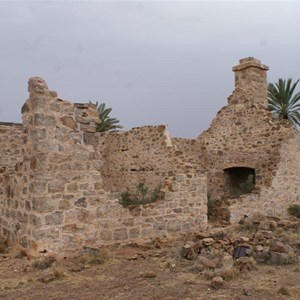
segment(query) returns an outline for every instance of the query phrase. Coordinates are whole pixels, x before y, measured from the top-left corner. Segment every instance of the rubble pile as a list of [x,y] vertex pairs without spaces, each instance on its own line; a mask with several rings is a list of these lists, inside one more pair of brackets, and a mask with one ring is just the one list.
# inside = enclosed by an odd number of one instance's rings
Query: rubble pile
[[262,216],[258,216],[251,219],[245,218],[237,225],[219,229],[212,229],[206,232],[199,233],[190,240],[185,242],[181,249],[181,256],[188,260],[194,261],[194,271],[203,272],[207,277],[212,278],[216,276],[220,276],[226,280],[230,279],[235,276],[238,272],[255,268],[255,263],[262,263],[278,265],[291,264],[295,264],[300,262],[300,220],[295,218],[283,219],[267,218]]

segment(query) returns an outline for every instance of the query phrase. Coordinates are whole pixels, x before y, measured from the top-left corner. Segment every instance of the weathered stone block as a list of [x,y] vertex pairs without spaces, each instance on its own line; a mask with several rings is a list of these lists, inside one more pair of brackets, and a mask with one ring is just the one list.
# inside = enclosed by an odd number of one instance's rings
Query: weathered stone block
[[114,230],[113,236],[114,234],[114,240],[124,240],[128,239],[128,237],[127,230],[124,228],[121,228]]
[[111,230],[103,229],[102,229],[100,233],[100,239],[106,241],[112,241],[113,239],[113,234]]
[[69,201],[65,199],[64,199],[60,201],[58,207],[60,210],[66,210],[70,208],[71,207]]
[[32,202],[32,209],[38,211],[36,212],[43,213],[50,212],[54,210],[54,205],[50,198],[44,197],[33,197]]
[[87,207],[87,202],[85,197],[82,197],[78,199],[73,203],[77,206],[82,207]]
[[30,214],[29,217],[29,224],[34,226],[37,227],[41,226],[42,222],[41,224],[41,218],[33,214]]
[[55,126],[56,122],[55,118],[53,116],[49,116],[38,113],[34,114],[34,125],[39,126],[44,126],[46,127]]
[[55,228],[41,228],[33,231],[33,236],[36,240],[43,239],[55,239],[59,237],[59,230]]
[[63,125],[68,127],[74,130],[77,128],[77,124],[74,119],[73,117],[69,116],[63,116],[65,117],[61,117],[60,119]]
[[78,186],[77,182],[72,182],[74,183],[67,184],[67,192],[74,192],[78,191]]
[[174,220],[170,220],[167,224],[167,231],[170,232],[177,232],[175,231],[179,232],[181,229],[182,225],[182,221],[175,219]]
[[78,230],[77,228],[77,224],[68,224],[62,227],[63,232],[73,232],[73,233],[77,231]]
[[92,214],[87,210],[83,209],[81,209],[77,211],[77,219],[82,222],[87,224],[92,222],[94,218]]
[[62,212],[57,211],[55,212],[45,216],[45,224],[48,225],[58,225],[62,224],[63,219],[63,215]]
[[55,181],[53,182],[49,182],[48,185],[48,192],[51,193],[55,193],[64,192],[64,182],[62,181]]
[[139,228],[136,227],[134,228],[129,229],[129,238],[138,238],[140,233],[140,232]]
[[42,181],[35,181],[30,184],[29,191],[32,193],[44,193],[46,190],[46,182]]

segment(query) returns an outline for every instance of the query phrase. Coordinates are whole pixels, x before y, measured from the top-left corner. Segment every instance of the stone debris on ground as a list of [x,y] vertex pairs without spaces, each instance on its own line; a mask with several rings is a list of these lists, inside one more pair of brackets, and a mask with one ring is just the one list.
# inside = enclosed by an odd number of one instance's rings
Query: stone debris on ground
[[[262,263],[276,265],[283,265],[296,263],[300,262],[300,243],[299,239],[300,221],[295,218],[276,220],[262,216],[260,216],[261,221],[253,217],[253,220],[241,221],[239,225],[230,226],[220,229],[214,228],[207,232],[201,232],[196,235],[185,242],[181,249],[181,256],[187,260],[194,261],[197,271],[208,274],[212,279],[220,277],[224,279],[231,279],[237,272],[250,271],[255,268],[256,263]],[[211,286],[215,285],[212,280]]]

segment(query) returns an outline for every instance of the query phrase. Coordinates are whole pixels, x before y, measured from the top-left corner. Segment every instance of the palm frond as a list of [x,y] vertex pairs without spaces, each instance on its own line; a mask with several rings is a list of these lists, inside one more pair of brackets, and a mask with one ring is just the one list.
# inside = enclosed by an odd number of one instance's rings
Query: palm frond
[[112,108],[106,107],[106,104],[104,103],[98,104],[98,102],[96,102],[97,108],[98,114],[99,112],[99,117],[101,121],[101,123],[97,125],[96,130],[98,132],[111,131],[121,129],[124,127],[119,124],[117,123],[121,122],[116,118],[112,118],[109,116],[112,110]]
[[268,106],[270,111],[280,119],[284,119],[287,120],[293,124],[299,126],[300,120],[300,92],[294,94],[297,85],[299,80],[293,83],[291,78],[285,80],[280,78],[277,83],[273,84],[274,83],[269,83],[268,88]]

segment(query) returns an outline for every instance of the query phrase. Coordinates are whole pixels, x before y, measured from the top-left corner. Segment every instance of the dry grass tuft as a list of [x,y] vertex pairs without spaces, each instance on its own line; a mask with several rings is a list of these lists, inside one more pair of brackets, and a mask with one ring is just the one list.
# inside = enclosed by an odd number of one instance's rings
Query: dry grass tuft
[[107,250],[105,249],[101,249],[85,248],[79,255],[78,259],[81,264],[95,265],[99,265],[103,264],[109,260],[109,255]]
[[58,280],[63,278],[66,277],[66,274],[62,268],[56,267],[53,272],[55,279],[57,279]]
[[215,270],[215,276],[219,276],[223,278],[225,281],[229,281],[233,279],[237,276],[238,272],[238,270],[232,266],[225,266],[227,267],[222,267]]
[[287,296],[291,296],[291,294],[289,290],[285,287],[280,287],[277,292],[279,294]]

